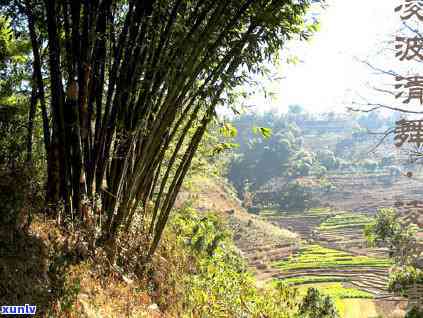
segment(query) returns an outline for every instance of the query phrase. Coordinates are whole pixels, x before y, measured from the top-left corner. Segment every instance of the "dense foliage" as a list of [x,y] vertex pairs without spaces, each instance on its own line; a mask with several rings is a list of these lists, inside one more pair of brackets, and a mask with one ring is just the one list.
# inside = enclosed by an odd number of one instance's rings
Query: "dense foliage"
[[0,225],[1,231],[8,233],[7,229],[12,230],[27,227],[30,220],[31,206],[37,206],[42,196],[41,183],[43,176],[42,169],[39,164],[43,156],[42,137],[41,129],[37,128],[41,118],[35,111],[34,93],[27,84],[31,79],[30,64],[30,48],[27,36],[15,33],[12,27],[12,20],[0,15],[0,212]]
[[179,243],[193,255],[197,269],[186,279],[186,296],[184,308],[186,317],[248,317],[295,318],[299,317],[330,318],[338,317],[338,313],[330,297],[321,295],[317,290],[311,290],[304,298],[300,296],[297,290],[284,284],[277,284],[271,288],[257,289],[255,281],[236,249],[225,225],[213,214],[199,214],[194,210],[187,207],[177,212],[171,221],[171,228],[177,235]]
[[[263,116],[251,115],[246,115],[236,118],[232,125],[239,131],[234,141],[241,146],[235,150],[238,154],[230,164],[228,175],[229,179],[234,183],[238,191],[242,193],[246,184],[251,184],[253,189],[257,189],[272,178],[275,177],[286,175],[289,169],[294,173],[307,171],[308,165],[301,159],[295,162],[297,167],[291,167],[295,156],[300,157],[301,143],[300,132],[296,126],[287,122],[282,118],[277,118],[273,114],[269,113]],[[261,134],[256,134],[252,127],[266,127],[271,133],[265,137]]]
[[417,228],[414,224],[406,225],[401,222],[399,216],[394,209],[385,209],[387,208],[379,210],[374,222],[367,226],[366,225],[365,234],[369,243],[374,246],[387,246],[390,251],[390,256],[395,259],[396,263],[401,266],[415,265],[419,261],[421,257],[416,235],[417,231]]
[[[358,117],[354,115],[322,114],[307,113],[300,105],[294,105],[285,113],[269,112],[261,114],[244,114],[233,119],[230,124],[234,144],[239,145],[234,150],[235,155],[231,159],[228,169],[228,178],[234,184],[241,198],[251,197],[254,205],[275,205],[288,210],[300,210],[312,206],[313,193],[328,192],[335,190],[328,177],[336,174],[359,173],[372,173],[389,174],[385,182],[389,182],[401,174],[401,170],[394,165],[398,163],[393,157],[383,152],[376,154],[369,154],[369,150],[379,142],[368,131],[368,125],[383,129],[387,126],[380,126],[381,116],[369,114]],[[313,182],[304,182],[304,177],[314,178]]]
[[[223,104],[235,109],[233,88],[248,82],[250,74],[265,73],[264,62],[273,61],[286,41],[294,37],[305,39],[315,30],[315,21],[306,21],[305,14],[310,5],[308,0],[283,2],[263,0],[203,1],[170,0],[128,1],[107,1],[3,0],[0,7],[1,95],[11,101],[21,100],[26,107],[25,112],[29,116],[26,152],[15,150],[31,159],[34,132],[42,132],[43,144],[37,139],[37,145],[43,147],[47,179],[46,196],[52,211],[63,205],[66,216],[86,221],[93,218],[102,228],[97,242],[109,246],[111,252],[122,227],[128,230],[135,215],[141,213],[151,241],[149,255],[154,254],[178,192],[209,125],[216,117],[216,107]],[[153,210],[144,208],[153,201]],[[103,211],[101,217],[92,211]],[[10,126],[12,121],[8,119],[5,123]],[[9,41],[14,37],[19,41]]]
[[377,246],[387,247],[391,256],[395,262],[390,275],[389,286],[390,290],[408,296],[411,309],[407,316],[413,317],[413,311],[417,312],[423,310],[422,305],[423,296],[416,288],[417,285],[423,285],[423,251],[420,244],[417,240],[417,227],[413,224],[407,224],[403,222],[397,212],[393,209],[380,209],[373,223],[369,224],[365,230],[365,234],[370,245]]
[[312,318],[317,317],[338,317],[338,314],[336,310],[334,305],[331,300],[329,296],[322,296],[317,289],[313,288],[309,288],[307,293],[300,308],[300,314],[304,315],[304,317],[308,317]]

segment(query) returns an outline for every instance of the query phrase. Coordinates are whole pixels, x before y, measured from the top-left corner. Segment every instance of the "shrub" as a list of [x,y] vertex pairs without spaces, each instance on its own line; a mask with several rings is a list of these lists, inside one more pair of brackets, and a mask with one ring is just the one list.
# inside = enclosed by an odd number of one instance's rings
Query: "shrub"
[[423,318],[423,311],[418,309],[417,307],[413,307],[410,311],[408,311],[405,317],[406,318]]
[[301,303],[299,312],[301,317],[314,318],[334,318],[339,317],[339,315],[334,304],[332,300],[329,296],[325,296],[320,293],[316,288],[309,288],[306,295]]
[[389,277],[389,290],[392,291],[398,292],[402,294],[406,294],[408,288],[414,284],[417,283],[423,284],[423,271],[419,269],[412,266],[405,267],[395,267],[393,268]]
[[32,216],[32,212],[37,210],[42,206],[43,202],[42,188],[37,173],[34,168],[23,165],[18,166],[20,167],[10,168],[0,167],[0,234],[8,234],[12,235],[16,232],[28,228],[30,224]]
[[361,164],[362,168],[366,170],[367,171],[374,172],[378,167],[378,162],[377,162],[373,160],[367,159],[368,160],[364,160]]
[[286,210],[304,210],[309,207],[312,199],[312,195],[311,188],[308,186],[304,185],[297,181],[293,181],[288,184],[278,195],[279,199],[277,203],[281,209]]
[[182,312],[179,317],[252,317],[291,318],[298,317],[300,307],[307,311],[310,306],[314,308],[321,308],[321,312],[331,314],[326,316],[308,316],[311,317],[335,317],[333,304],[329,297],[321,297],[317,299],[308,298],[303,301],[297,288],[292,287],[280,282],[271,287],[266,287],[259,290],[256,285],[253,275],[249,272],[245,262],[238,253],[230,234],[223,223],[213,214],[200,214],[190,208],[183,208],[175,214],[171,222],[173,231],[176,235],[179,245],[190,255],[192,272],[185,274]]
[[317,158],[318,160],[321,164],[323,166],[328,170],[333,170],[338,169],[340,164],[339,160],[335,157],[335,155],[332,151],[328,150],[323,150],[318,152],[317,153]]

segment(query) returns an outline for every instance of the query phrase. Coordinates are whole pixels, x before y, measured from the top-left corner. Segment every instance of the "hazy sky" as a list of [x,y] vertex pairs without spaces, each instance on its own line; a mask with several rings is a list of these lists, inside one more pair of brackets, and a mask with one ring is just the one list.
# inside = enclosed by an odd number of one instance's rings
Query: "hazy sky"
[[[393,96],[377,93],[371,86],[391,89],[395,82],[391,76],[382,76],[360,61],[365,60],[378,67],[388,70],[394,68],[397,73],[399,67],[411,69],[415,72],[417,66],[404,62],[400,62],[395,58],[394,43],[390,43],[401,30],[402,23],[398,13],[393,10],[400,4],[402,0],[327,0],[329,7],[320,13],[321,30],[315,34],[312,40],[307,42],[289,44],[289,53],[296,55],[302,62],[295,65],[283,63],[278,69],[278,73],[283,79],[266,84],[277,95],[272,99],[266,99],[258,93],[250,100],[248,104],[256,105],[261,109],[277,108],[283,112],[292,104],[299,104],[304,106],[307,110],[319,112],[328,111],[342,111],[353,102],[367,100],[367,101],[390,104],[394,106],[398,103]],[[386,49],[391,47],[392,51]]]

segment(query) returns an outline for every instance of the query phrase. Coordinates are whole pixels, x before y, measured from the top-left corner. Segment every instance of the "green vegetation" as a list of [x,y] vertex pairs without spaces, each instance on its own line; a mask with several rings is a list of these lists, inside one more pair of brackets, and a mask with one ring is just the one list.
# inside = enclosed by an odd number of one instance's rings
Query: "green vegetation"
[[[319,289],[322,293],[331,297],[335,299],[361,299],[359,298],[368,299],[372,299],[374,298],[373,294],[355,288],[351,288],[345,287],[339,282],[335,282],[331,283],[319,283],[313,284],[313,287]],[[310,287],[304,286],[299,287],[300,294],[304,294]]]
[[[171,221],[171,227],[183,248],[188,251],[197,267],[191,274],[186,276],[185,283],[186,296],[183,317],[257,317],[261,316],[272,317],[297,317],[297,312],[310,312],[309,307],[329,306],[329,297],[324,301],[318,297],[312,301],[307,297],[307,293],[299,294],[297,289],[280,283],[258,290],[253,277],[247,270],[244,262],[235,251],[234,245],[224,226],[216,216],[211,214],[198,214],[194,210],[188,208],[178,211]],[[326,316],[318,315],[309,317],[335,317],[336,310],[332,308],[333,314]]]
[[275,266],[282,270],[301,269],[324,268],[355,267],[363,267],[368,266],[385,268],[391,266],[392,262],[388,260],[364,256],[355,256],[348,253],[323,247],[319,245],[309,245],[299,249],[299,254],[292,257],[287,261],[281,261],[275,262]]
[[299,314],[303,317],[313,318],[320,317],[338,317],[338,312],[332,300],[329,296],[320,294],[320,291],[314,288],[308,289],[302,305],[301,304]]
[[417,307],[413,307],[406,315],[405,318],[419,318],[423,317],[423,309],[418,309]]
[[[291,106],[287,114],[241,115],[229,120],[219,115],[221,105],[239,115],[247,84],[256,82],[257,76],[272,77],[272,62],[279,62],[279,55],[288,40],[308,39],[319,24],[307,11],[320,0],[280,1],[258,0],[146,0],[70,1],[3,0],[0,9],[0,216],[0,276],[1,304],[33,303],[39,305],[39,315],[50,317],[98,316],[135,317],[154,316],[196,317],[295,318],[337,318],[341,299],[371,298],[371,294],[349,287],[347,278],[329,276],[291,278],[260,289],[243,256],[262,274],[273,274],[269,268],[271,261],[281,271],[327,268],[386,268],[392,264],[389,260],[362,256],[314,245],[305,246],[288,260],[282,260],[299,247],[300,235],[242,213],[237,201],[228,205],[218,202],[227,190],[221,188],[211,204],[195,210],[180,194],[185,185],[189,198],[197,184],[183,181],[202,171],[205,184],[212,175],[227,175],[251,212],[256,212],[262,207],[277,207],[285,212],[264,210],[262,215],[270,219],[298,218],[305,222],[310,220],[323,231],[366,226],[370,243],[386,241],[391,249],[411,251],[413,229],[398,227],[389,213],[372,224],[365,215],[348,213],[336,215],[329,209],[308,209],[315,205],[314,195],[336,190],[329,174],[349,171],[375,173],[396,163],[394,157],[368,158],[359,155],[364,128],[382,128],[384,122],[377,116],[354,117],[334,114],[308,114],[299,105]],[[393,283],[409,284],[420,279],[421,273],[405,252],[397,258],[410,270],[397,273]],[[303,226],[306,238],[315,238],[322,234],[313,229]],[[234,150],[231,156],[221,157],[227,150]],[[233,234],[225,222],[235,229]]]
[[[285,217],[300,216],[298,217],[306,218],[308,217],[313,218],[315,216],[334,216],[335,212],[333,211],[329,208],[312,208],[305,211],[297,211],[291,210],[289,211],[281,209],[273,208],[265,208],[260,210],[260,215],[267,218],[272,218],[272,217],[276,218]],[[339,213],[345,213],[343,212],[336,212],[337,215]]]
[[[307,113],[304,109],[298,110],[291,107],[287,114],[279,115],[269,112],[260,115],[248,113],[234,119],[232,123],[238,133],[234,136],[236,141],[240,146],[230,168],[229,177],[237,186],[237,190],[243,190],[244,181],[252,182],[254,190],[273,178],[282,176],[299,177],[312,175],[322,177],[329,173],[345,171],[371,173],[395,164],[390,156],[383,156],[377,160],[364,155],[361,148],[364,144],[371,143],[372,138],[361,124],[375,120],[380,120],[380,117],[372,115],[367,120],[363,121],[364,115],[359,119],[353,116]],[[257,126],[268,127],[272,133],[265,138],[258,137],[251,128]]]
[[379,210],[373,222],[366,227],[365,231],[365,235],[368,241],[371,246],[383,246],[389,249],[390,256],[394,261],[393,267],[391,268],[389,280],[389,289],[402,295],[408,296],[410,307],[406,317],[420,317],[423,310],[423,295],[417,290],[414,287],[423,285],[423,251],[416,235],[418,229],[416,225],[403,222],[400,216],[395,209],[385,209]]
[[389,279],[389,289],[392,291],[398,292],[402,295],[407,295],[409,288],[416,284],[423,284],[423,270],[419,268],[412,266],[404,266],[402,267],[393,267],[390,274]]
[[319,225],[319,230],[328,230],[345,228],[356,227],[364,227],[372,222],[372,218],[362,214],[356,213],[346,213],[340,212],[339,214],[328,219]]
[[[149,260],[157,249],[183,181],[193,164],[203,142],[207,145],[207,132],[212,126],[225,137],[235,136],[234,130],[224,125],[224,119],[218,116],[216,109],[223,105],[238,113],[239,90],[251,80],[252,74],[269,74],[267,66],[277,61],[280,51],[288,39],[308,39],[317,29],[318,21],[305,18],[312,2],[308,0],[292,3],[235,0],[219,2],[209,0],[183,1],[176,0],[156,1],[31,1],[4,0],[0,8],[0,167],[0,173],[3,178],[4,157],[23,157],[28,165],[44,172],[40,189],[50,212],[60,218],[86,224],[89,213],[95,227],[96,244],[106,246],[113,264],[117,241],[131,228],[133,220],[140,218],[149,223],[144,226],[142,233],[150,241],[145,260]],[[234,143],[220,139],[211,147],[213,155],[237,147]],[[260,125],[255,131],[268,139],[272,131]],[[16,173],[6,166],[7,173]],[[14,212],[10,218],[19,218]]]
[[[292,124],[282,117],[278,118],[269,113],[263,116],[247,115],[236,118],[233,124],[240,133],[236,136],[235,141],[241,146],[236,150],[237,155],[234,157],[229,166],[228,176],[240,194],[244,193],[247,182],[252,190],[256,190],[268,181],[273,177],[280,177],[289,172],[287,171],[293,167],[289,166],[295,161],[299,170],[307,170],[307,165],[299,165],[300,161],[292,160],[302,152],[300,138],[300,132],[294,123]],[[253,126],[266,126],[272,129],[272,134],[267,137],[254,133]]]
[[275,191],[272,201],[279,206],[279,208],[286,210],[304,210],[312,205],[312,194],[313,186],[308,185],[302,183],[298,181],[291,181],[281,188]]
[[[314,284],[319,283],[343,282],[348,282],[352,280],[346,277],[328,276],[305,276],[298,277],[284,278],[283,280],[286,284],[295,286],[296,285]],[[279,281],[277,280],[273,282],[271,283],[275,284]]]
[[338,168],[340,163],[339,164],[339,159],[336,158],[334,153],[332,151],[328,150],[321,150],[323,151],[318,151],[316,155],[317,159],[326,170],[334,170]]
[[332,208],[312,208],[308,210],[310,211],[309,212],[313,214],[320,215],[326,215],[331,214],[331,212],[333,213],[331,209]]
[[416,234],[418,230],[417,226],[413,224],[404,224],[395,209],[388,209],[384,208],[379,210],[373,222],[366,227],[365,231],[365,235],[370,246],[384,246],[390,248],[390,255],[395,261],[398,266],[416,266],[422,258],[422,252],[418,243],[417,242]]
[[[346,287],[341,283],[348,283],[349,279],[344,277],[324,276],[313,276],[304,276],[300,277],[288,278],[281,280],[285,285],[286,284],[297,287],[300,295],[306,295],[310,289],[316,289],[323,295],[329,296],[334,302],[339,312],[341,313],[340,317],[356,317],[348,314],[355,311],[356,304],[351,304],[346,300],[357,301],[361,301],[359,306],[364,307],[363,303],[366,299],[370,300],[374,298],[373,294],[350,287]],[[274,280],[270,285],[275,286],[279,285],[280,280]],[[374,308],[374,304],[371,300],[366,307]]]

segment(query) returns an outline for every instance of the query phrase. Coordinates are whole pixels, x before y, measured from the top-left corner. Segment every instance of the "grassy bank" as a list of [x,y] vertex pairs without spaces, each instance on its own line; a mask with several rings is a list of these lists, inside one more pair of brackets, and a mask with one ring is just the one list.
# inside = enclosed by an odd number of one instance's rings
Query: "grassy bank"
[[321,268],[330,268],[361,267],[374,267],[387,268],[393,264],[390,260],[364,256],[355,256],[345,252],[327,248],[317,245],[308,245],[300,249],[298,254],[293,256],[287,261],[279,261],[274,263],[276,267],[282,270],[291,270]]

